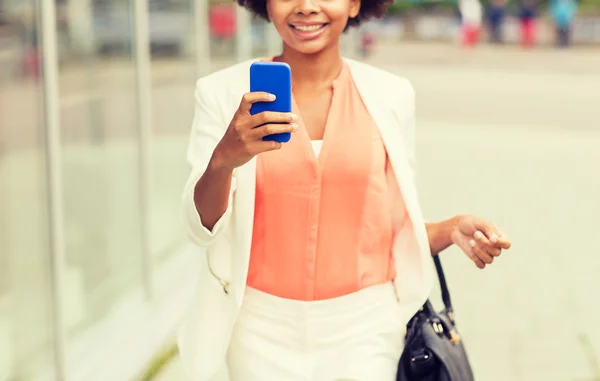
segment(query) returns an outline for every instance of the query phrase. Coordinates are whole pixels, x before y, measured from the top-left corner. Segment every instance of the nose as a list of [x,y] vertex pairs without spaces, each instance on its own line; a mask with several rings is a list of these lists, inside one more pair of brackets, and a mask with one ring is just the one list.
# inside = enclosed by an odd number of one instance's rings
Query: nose
[[296,14],[307,15],[318,13],[320,10],[318,3],[319,0],[297,0],[297,5],[295,11]]

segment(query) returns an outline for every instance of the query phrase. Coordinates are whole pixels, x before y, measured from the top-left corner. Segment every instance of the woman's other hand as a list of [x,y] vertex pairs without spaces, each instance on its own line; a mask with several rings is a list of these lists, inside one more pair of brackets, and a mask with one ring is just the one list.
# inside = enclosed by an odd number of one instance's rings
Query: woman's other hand
[[238,108],[225,134],[215,149],[211,163],[214,167],[232,170],[246,163],[259,153],[280,149],[283,144],[275,141],[264,141],[263,137],[274,134],[295,132],[297,128],[297,116],[291,113],[268,112],[267,111],[253,115],[249,114],[252,104],[259,102],[271,102],[275,100],[275,96],[265,92],[252,92],[244,95]]
[[489,221],[472,215],[467,215],[460,217],[451,235],[452,240],[475,264],[478,268],[483,269],[487,265],[492,263],[496,257],[500,256],[503,250],[511,248],[511,243],[502,231]]

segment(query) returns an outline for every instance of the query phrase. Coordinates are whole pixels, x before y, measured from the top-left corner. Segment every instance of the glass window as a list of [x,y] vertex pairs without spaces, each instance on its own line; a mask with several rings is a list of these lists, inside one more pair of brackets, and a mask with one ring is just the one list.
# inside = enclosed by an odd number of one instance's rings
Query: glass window
[[50,249],[45,147],[45,132],[43,108],[43,90],[41,74],[40,31],[40,16],[36,1],[30,0],[0,2],[0,381],[23,379],[31,379],[38,370],[53,366],[53,332],[50,279]]
[[133,0],[66,0],[57,5],[60,71],[59,75],[61,98],[60,104],[66,252],[65,257],[65,313],[70,350],[75,347],[72,342],[82,333],[106,321],[123,321],[114,315],[119,313],[120,302],[133,293],[135,298],[141,299],[142,270],[138,133],[135,65],[133,55]]
[[159,262],[179,252],[181,247],[187,242],[181,223],[180,210],[180,201],[182,189],[189,172],[186,160],[186,152],[194,110],[194,94],[196,77],[196,41],[192,0],[155,0],[150,3],[149,27],[152,64],[152,114],[153,132],[152,157],[151,224],[152,251],[155,261]]

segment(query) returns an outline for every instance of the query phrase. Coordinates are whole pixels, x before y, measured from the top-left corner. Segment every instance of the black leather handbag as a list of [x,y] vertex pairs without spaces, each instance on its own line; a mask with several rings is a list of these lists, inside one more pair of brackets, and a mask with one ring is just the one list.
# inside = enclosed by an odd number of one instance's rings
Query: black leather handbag
[[440,258],[436,255],[434,259],[441,290],[443,303],[445,307],[441,312],[437,313],[428,299],[424,305],[412,318],[408,323],[404,350],[399,361],[396,381],[474,381],[474,375],[462,340],[456,328],[450,296]]

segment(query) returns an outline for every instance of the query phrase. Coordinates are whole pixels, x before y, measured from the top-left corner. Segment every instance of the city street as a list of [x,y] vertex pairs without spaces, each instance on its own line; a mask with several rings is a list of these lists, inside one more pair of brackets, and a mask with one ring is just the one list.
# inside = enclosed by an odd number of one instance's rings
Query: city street
[[[600,381],[600,325],[595,322],[600,313],[600,241],[595,236],[600,226],[600,49],[583,48],[570,51],[546,49],[526,51],[513,47],[481,47],[470,52],[448,44],[382,43],[367,62],[411,79],[417,94],[418,179],[423,210],[428,220],[438,220],[461,213],[477,213],[497,223],[513,241],[513,248],[485,270],[479,270],[455,247],[442,254],[460,329],[479,381]],[[83,84],[84,68],[73,67],[61,76],[61,104],[64,186],[67,197],[67,247],[83,261],[70,266],[72,297],[65,313],[68,325],[79,325],[87,313],[86,294],[76,291],[82,282],[79,267],[98,278],[96,262],[101,255],[89,249],[98,239],[107,270],[113,283],[98,299],[109,305],[119,289],[140,283],[136,262],[141,256],[133,255],[124,266],[124,252],[137,253],[138,187],[134,78],[130,62],[113,61],[99,63],[93,93]],[[165,59],[153,64],[153,129],[152,246],[157,256],[183,237],[177,221],[180,192],[186,176],[185,152],[193,110],[194,66],[188,62]],[[32,82],[0,88],[0,123],[10,127],[0,133],[0,177],[13,180],[0,185],[3,219],[0,214],[0,230],[26,232],[32,220],[46,221],[43,178],[37,175],[44,167],[43,136],[39,136],[42,107],[36,86]],[[9,252],[17,273],[32,278],[20,283],[26,296],[30,287],[42,289],[43,265],[33,271],[26,254],[42,251],[45,242],[14,234],[0,242],[13,250]],[[185,381],[177,359],[159,375],[159,381]],[[22,112],[27,102],[40,102],[40,114]],[[18,150],[2,152],[2,140]],[[94,141],[95,126],[105,135]],[[100,230],[105,236],[90,235]],[[78,189],[86,187],[86,197]],[[41,224],[35,231],[45,231]]]
[[[460,330],[464,338],[479,381],[600,381],[600,326],[592,322],[600,311],[597,292],[600,288],[600,242],[595,238],[600,212],[600,178],[597,174],[600,163],[600,52],[520,51],[512,47],[501,51],[486,47],[477,51],[459,53],[456,47],[430,45],[418,46],[384,45],[369,61],[411,79],[416,88],[418,100],[418,131],[419,183],[423,208],[427,217],[432,221],[460,213],[476,213],[492,219],[513,239],[513,248],[490,267],[481,272],[454,248],[443,254]],[[179,361],[174,361],[161,376],[160,381],[184,381]]]

